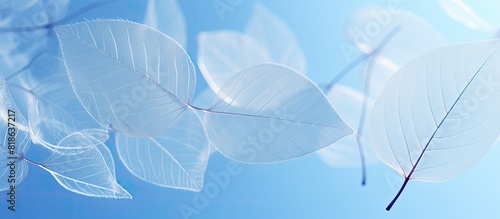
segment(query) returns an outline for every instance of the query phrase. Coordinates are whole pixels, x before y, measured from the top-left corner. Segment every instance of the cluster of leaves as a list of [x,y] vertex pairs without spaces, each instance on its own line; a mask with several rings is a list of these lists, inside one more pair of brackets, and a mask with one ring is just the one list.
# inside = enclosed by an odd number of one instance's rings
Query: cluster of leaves
[[[356,65],[367,60],[363,71],[364,93],[336,83],[336,79],[321,88],[306,77],[307,63],[299,43],[285,23],[262,5],[257,5],[244,33],[227,30],[199,33],[198,65],[210,88],[194,102],[196,71],[189,55],[184,49],[187,40],[186,24],[182,11],[175,0],[149,0],[143,24],[120,20],[96,20],[67,25],[59,25],[54,28],[62,54],[42,54],[30,66],[51,61],[51,65],[35,69],[47,71],[43,77],[33,72],[0,77],[1,119],[3,127],[8,119],[4,112],[10,110],[21,112],[16,122],[17,131],[18,183],[26,176],[28,162],[46,170],[66,189],[87,196],[115,198],[131,198],[130,194],[116,182],[113,157],[105,144],[112,131],[119,158],[129,171],[142,180],[159,186],[196,191],[202,190],[204,175],[212,147],[230,159],[248,163],[273,163],[297,158],[315,152],[329,165],[339,167],[378,162],[375,155],[406,177],[402,188],[388,208],[392,206],[409,180],[440,181],[449,179],[464,171],[480,158],[495,141],[500,131],[495,125],[499,122],[497,98],[499,90],[496,74],[499,42],[494,40],[441,47],[445,44],[439,33],[423,20],[407,12],[398,13],[388,20],[384,31],[368,41],[359,42],[355,31],[346,30],[354,45],[364,53],[342,72],[348,72]],[[355,11],[347,24],[348,28],[365,24],[372,18],[365,16],[372,11],[385,11],[383,7],[371,6]],[[32,142],[51,152],[43,163],[34,161],[26,155]],[[8,135],[4,134],[0,156],[6,157]],[[411,37],[426,40],[425,44],[406,44]],[[411,61],[415,57],[440,46],[440,48]],[[214,99],[211,104],[204,103],[208,97]],[[353,162],[359,154],[362,162]],[[0,189],[8,189],[2,181]],[[371,140],[364,136],[371,131]],[[464,140],[461,135],[472,136]],[[458,69],[455,63],[463,63]],[[358,135],[350,135],[354,129]]]

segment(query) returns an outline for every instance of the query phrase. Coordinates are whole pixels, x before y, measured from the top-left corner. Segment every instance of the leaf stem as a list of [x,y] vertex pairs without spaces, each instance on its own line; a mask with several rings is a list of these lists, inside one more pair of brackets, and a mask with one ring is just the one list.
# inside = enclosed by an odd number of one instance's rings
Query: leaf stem
[[365,187],[367,179],[366,162],[364,150],[362,139],[360,134],[359,133],[356,137],[356,140],[358,144],[360,156],[362,171],[362,176],[361,185]]
[[410,179],[409,177],[406,177],[404,182],[402,186],[397,194],[394,198],[386,208],[386,211],[390,211],[392,207],[399,197],[403,191]]
[[40,58],[43,53],[45,53],[45,51],[41,51],[35,55],[25,66],[15,72],[4,78],[6,82],[7,82],[16,77],[30,68],[33,63],[39,58]]
[[363,53],[351,62],[346,66],[329,82],[325,88],[325,91],[329,91],[330,90],[346,75],[353,69],[361,63],[367,59],[371,56],[371,53],[365,54],[367,53]]
[[19,156],[19,158],[27,162],[39,167],[45,167],[43,164],[36,162],[27,158],[23,156]]

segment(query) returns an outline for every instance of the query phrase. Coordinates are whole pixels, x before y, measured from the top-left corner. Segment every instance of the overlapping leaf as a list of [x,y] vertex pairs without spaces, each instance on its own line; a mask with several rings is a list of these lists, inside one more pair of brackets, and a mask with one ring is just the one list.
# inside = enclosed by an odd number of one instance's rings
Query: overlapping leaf
[[267,49],[273,61],[280,64],[287,66],[302,74],[307,74],[307,60],[297,39],[289,27],[280,19],[262,4],[255,4],[254,12],[249,22],[246,27],[245,32],[247,34],[258,42],[258,44]]
[[[2,162],[0,169],[0,191],[3,190],[9,189],[10,185],[9,178],[11,166],[6,165],[13,161],[15,162],[15,183],[18,184],[24,179],[28,171],[27,161],[20,158],[25,154],[29,147],[31,142],[29,138],[27,124],[22,115],[18,113],[18,110],[11,97],[3,77],[0,76],[0,162]],[[15,137],[15,148],[9,148],[9,137]],[[11,116],[9,121],[9,114],[13,114],[16,116]],[[14,136],[13,136],[9,133],[14,133]]]
[[219,99],[215,101],[213,105],[204,117],[205,130],[210,140],[219,151],[226,156],[237,161],[255,163],[276,162],[296,158],[320,149],[329,145],[352,132],[350,128],[342,121],[319,88],[309,80],[290,68],[274,64],[262,64],[247,69],[237,74],[227,81],[218,95]]
[[[376,99],[386,84],[395,72],[404,65],[417,56],[430,51],[446,44],[445,40],[438,30],[422,18],[412,13],[402,10],[394,13],[392,9],[375,5],[370,5],[357,10],[351,14],[346,23],[346,32],[348,36],[358,49],[367,54],[370,54],[377,49],[377,51],[371,58],[370,63],[366,63],[362,79],[371,79],[364,82],[370,85],[365,93],[371,97]],[[378,48],[390,33],[397,29],[397,31],[382,48]],[[372,74],[370,78],[366,74]]]
[[234,31],[218,31],[216,32],[203,32],[199,34],[198,41],[199,46],[198,53],[198,65],[203,76],[212,90],[216,93],[218,93],[220,89],[229,78],[245,69],[255,65],[265,63],[273,61],[272,60],[267,50],[259,45],[254,39],[245,34]]
[[186,48],[187,35],[187,31],[185,18],[183,13],[176,0],[148,0],[144,23],[149,26],[155,28],[176,40],[182,47]]
[[195,70],[190,58],[182,47],[169,37],[146,26],[128,21],[115,20],[91,21],[73,25],[55,27],[60,42],[64,58],[73,88],[86,110],[102,125],[130,136],[141,137],[150,137],[158,135],[168,129],[185,110],[193,95],[195,87]]
[[62,153],[55,153],[48,159],[39,166],[48,171],[57,181],[60,185],[69,190],[76,193],[88,196],[110,198],[121,198],[132,199],[131,195],[119,185],[116,181],[114,162],[110,151],[100,140],[84,134],[86,132],[75,132],[62,139],[58,146],[61,148],[71,148]]
[[[74,93],[67,75],[65,74],[57,74],[48,77],[38,83],[36,87],[28,91],[30,95],[29,110],[29,117],[31,137],[35,143],[41,144],[51,150],[55,150],[59,149],[59,143],[62,139],[75,132],[85,131],[85,134],[104,142],[109,138],[107,130],[94,120],[83,107]],[[63,71],[65,68],[57,68]],[[62,64],[62,59],[58,63]],[[78,145],[68,145],[76,147]],[[52,66],[54,69],[58,66]]]
[[[349,87],[342,85],[337,85],[328,91],[327,96],[337,111],[342,117],[347,124],[355,130],[359,130],[360,118],[362,111],[362,107],[363,101],[367,101],[368,108],[372,107],[374,103],[373,99],[363,97],[363,94]],[[327,165],[334,167],[360,167],[362,163],[360,161],[360,153],[358,143],[356,139],[359,136],[350,135],[343,138],[336,143],[321,150],[317,154]],[[363,142],[363,152],[365,161],[367,165],[373,164],[378,162],[378,159],[375,153],[368,137],[367,127],[366,124],[361,132],[355,134],[360,135]]]
[[209,143],[205,135],[201,121],[196,111],[190,109],[185,111],[178,122],[159,136],[144,138],[131,137],[118,133],[116,136],[116,144],[118,155],[129,171],[144,181],[160,186],[195,191],[200,191],[203,187],[203,181],[210,154]]

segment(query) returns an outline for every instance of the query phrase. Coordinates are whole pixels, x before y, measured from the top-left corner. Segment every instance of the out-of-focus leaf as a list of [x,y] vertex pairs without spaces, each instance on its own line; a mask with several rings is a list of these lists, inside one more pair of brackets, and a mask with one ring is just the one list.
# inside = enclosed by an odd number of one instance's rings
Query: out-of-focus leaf
[[144,23],[145,24],[158,30],[173,38],[175,40],[184,48],[186,48],[187,36],[186,23],[184,15],[176,0],[148,0],[148,1]]
[[467,4],[461,0],[438,0],[441,7],[448,15],[457,22],[460,23],[469,28],[477,31],[488,32],[494,32],[498,29],[493,25],[491,24],[475,11]]
[[[15,161],[15,177],[13,177],[17,186],[25,177],[28,171],[27,162],[21,158],[25,154],[29,147],[31,142],[30,141],[26,122],[22,115],[18,113],[18,110],[10,95],[3,77],[0,76],[0,161],[3,165],[0,166],[0,191],[9,189],[11,184],[9,181],[9,177],[11,169],[10,163]],[[9,138],[15,138],[14,143],[15,148],[12,148],[12,144],[9,144]]]
[[[327,96],[328,98],[344,121],[355,130],[359,130],[360,116],[362,112],[362,107],[363,101],[367,101],[368,107],[369,108],[373,107],[374,101],[370,98],[365,98],[362,93],[344,85],[337,85],[328,91]],[[330,146],[318,151],[317,155],[328,165],[334,167],[361,167],[359,146],[355,135],[349,135]],[[379,160],[374,151],[369,138],[368,137],[367,126],[365,124],[361,133],[357,133],[363,141],[364,158],[367,165],[374,164],[380,161]]]
[[387,35],[396,28],[399,29],[382,48],[377,51],[375,55],[371,57],[373,63],[367,63],[363,72],[363,79],[369,78],[365,75],[371,73],[370,81],[364,82],[370,85],[365,93],[376,100],[385,85],[396,71],[411,60],[417,56],[446,44],[445,40],[439,32],[426,21],[420,17],[409,12],[402,10],[397,13],[393,13],[387,8],[375,5],[370,5],[359,9],[352,13],[346,23],[346,32],[348,36],[358,49],[367,54],[373,52],[385,40]]
[[202,74],[210,87],[215,93],[218,93],[220,89],[229,78],[245,69],[255,65],[270,62],[272,60],[266,49],[261,47],[254,39],[245,34],[233,31],[219,31],[215,32],[203,32],[199,34],[198,41],[199,46],[198,53],[198,65]]
[[246,27],[245,32],[247,34],[257,41],[262,47],[267,49],[273,61],[291,68],[302,74],[307,74],[307,61],[298,41],[293,33],[287,25],[262,4],[255,4],[254,13]]
[[[51,150],[56,150],[61,140],[72,133],[87,130],[85,134],[104,142],[109,138],[108,131],[93,119],[83,107],[77,97],[74,93],[67,75],[61,72],[61,74],[53,75],[46,78],[39,82],[35,87],[30,90],[24,90],[19,92],[29,92],[29,125],[32,139],[34,143],[40,144]],[[59,66],[51,66],[64,72],[64,68],[62,60],[58,61]]]

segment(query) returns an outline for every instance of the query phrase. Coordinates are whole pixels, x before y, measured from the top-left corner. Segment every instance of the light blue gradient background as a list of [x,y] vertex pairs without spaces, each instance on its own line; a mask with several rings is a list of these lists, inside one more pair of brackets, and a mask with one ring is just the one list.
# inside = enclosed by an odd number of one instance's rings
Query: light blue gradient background
[[[314,154],[292,161],[269,165],[241,165],[241,174],[232,177],[228,186],[220,191],[217,197],[210,199],[209,205],[192,218],[392,218],[493,218],[500,215],[500,174],[499,167],[500,149],[495,145],[479,163],[462,175],[443,183],[410,182],[398,201],[390,212],[385,212],[385,207],[392,199],[401,185],[403,178],[390,168],[380,164],[368,167],[367,187],[360,187],[361,170],[357,169],[336,169],[328,167]],[[197,193],[159,187],[141,181],[127,171],[116,155],[113,140],[108,143],[114,155],[118,182],[133,195],[134,200],[118,200],[91,198],[72,193],[59,186],[50,174],[32,165],[27,177],[17,189],[17,209],[15,213],[7,212],[6,195],[1,196],[0,218],[182,218],[178,206],[183,203],[190,205]],[[355,9],[369,3],[375,3],[385,6],[389,1],[319,1],[276,1],[260,1],[288,24],[298,39],[307,57],[309,77],[317,83],[326,83],[349,61],[341,53],[339,44],[349,42],[343,31],[344,18]],[[196,65],[197,53],[197,32],[223,29],[242,30],[251,14],[254,1],[244,0],[230,12],[226,13],[223,22],[218,18],[210,0],[178,0],[187,18],[189,43],[186,49]],[[449,42],[462,42],[470,40],[487,39],[492,36],[471,31],[450,19],[440,8],[437,1],[402,1],[402,7],[423,17],[439,29]],[[146,1],[132,0],[126,1],[122,0],[81,15],[72,21],[99,18],[120,18],[142,22]],[[224,170],[227,162],[233,162],[217,153],[209,161],[207,173]],[[342,83],[356,87],[360,86],[357,72],[353,71]],[[88,1],[73,0],[68,11],[75,11]],[[198,69],[197,92],[201,91],[207,86]],[[210,177],[206,177],[205,184],[214,182]]]

